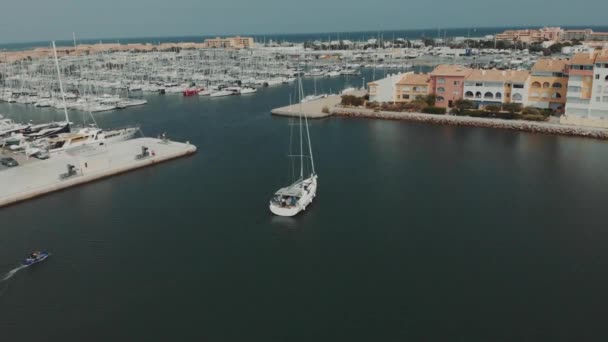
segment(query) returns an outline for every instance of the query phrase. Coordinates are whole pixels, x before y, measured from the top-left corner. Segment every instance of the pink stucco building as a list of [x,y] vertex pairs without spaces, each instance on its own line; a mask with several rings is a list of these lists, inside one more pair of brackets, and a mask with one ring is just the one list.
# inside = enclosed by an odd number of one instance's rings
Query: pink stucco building
[[463,98],[464,80],[472,71],[472,69],[457,65],[439,65],[430,73],[432,94],[433,93],[437,96],[436,101],[436,106],[439,107],[448,108],[452,107],[455,101]]

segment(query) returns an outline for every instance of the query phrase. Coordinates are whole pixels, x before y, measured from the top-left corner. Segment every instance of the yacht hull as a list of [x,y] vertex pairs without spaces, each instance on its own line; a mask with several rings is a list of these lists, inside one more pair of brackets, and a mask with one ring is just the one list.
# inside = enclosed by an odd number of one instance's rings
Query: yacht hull
[[306,190],[302,190],[303,194],[294,206],[282,206],[275,203],[271,201],[269,208],[272,213],[278,216],[290,217],[295,216],[306,209],[312,202],[316,195],[317,187],[317,176],[315,175],[311,177],[302,181],[303,184],[306,185]]

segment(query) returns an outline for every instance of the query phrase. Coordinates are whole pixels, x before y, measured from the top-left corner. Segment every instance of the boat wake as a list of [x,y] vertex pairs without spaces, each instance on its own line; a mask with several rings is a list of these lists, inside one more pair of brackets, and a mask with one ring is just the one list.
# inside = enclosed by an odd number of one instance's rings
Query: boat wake
[[23,269],[27,267],[27,265],[20,265],[20,266],[6,273],[6,274],[0,281],[0,283],[8,280],[13,277],[16,273]]

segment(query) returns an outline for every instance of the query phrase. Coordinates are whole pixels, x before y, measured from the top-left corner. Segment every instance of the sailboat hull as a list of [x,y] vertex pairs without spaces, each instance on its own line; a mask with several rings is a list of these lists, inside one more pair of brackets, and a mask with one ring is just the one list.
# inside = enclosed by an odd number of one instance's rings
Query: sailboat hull
[[317,187],[318,183],[316,174],[310,177],[310,178],[303,180],[299,183],[292,185],[293,186],[297,186],[302,185],[302,191],[301,196],[295,205],[283,206],[271,201],[269,207],[271,212],[276,215],[280,216],[289,217],[295,216],[306,209],[312,202],[316,195]]

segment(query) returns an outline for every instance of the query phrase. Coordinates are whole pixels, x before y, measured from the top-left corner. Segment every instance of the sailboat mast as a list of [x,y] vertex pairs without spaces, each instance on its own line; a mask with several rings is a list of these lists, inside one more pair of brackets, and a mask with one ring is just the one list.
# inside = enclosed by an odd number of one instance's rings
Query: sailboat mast
[[300,141],[300,179],[303,179],[303,170],[304,166],[303,153],[303,141],[302,120],[303,113],[302,102],[303,98],[302,93],[302,85],[301,78],[302,77],[298,76],[298,95],[300,104],[299,105],[300,112],[299,119]]
[[[310,136],[309,132],[308,121],[306,116],[304,116],[308,145],[309,152],[311,163],[312,174],[314,175],[315,174],[314,161],[311,144]],[[301,82],[301,77],[300,79],[300,87],[302,94],[302,98],[303,96],[303,88]]]
[[63,88],[60,69],[59,65],[58,60],[56,49],[55,41],[52,41],[53,50],[56,69],[58,76],[59,84],[63,102],[63,107],[66,121],[69,125],[69,119],[66,102],[65,95]]

